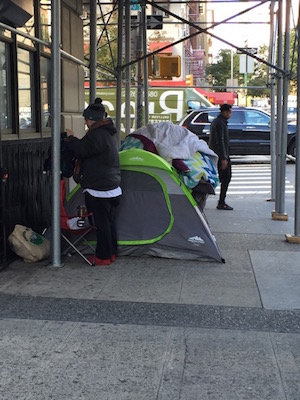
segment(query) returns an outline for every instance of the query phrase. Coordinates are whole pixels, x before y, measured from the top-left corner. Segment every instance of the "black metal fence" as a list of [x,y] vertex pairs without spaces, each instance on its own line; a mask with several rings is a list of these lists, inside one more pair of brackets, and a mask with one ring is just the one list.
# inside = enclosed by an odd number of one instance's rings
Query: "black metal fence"
[[0,148],[2,152],[2,160],[1,171],[7,172],[7,180],[2,177],[0,191],[1,196],[0,215],[0,269],[3,269],[12,255],[7,244],[7,238],[17,224],[25,225],[40,233],[47,227],[49,227],[51,222],[51,179],[49,175],[44,173],[44,163],[48,156],[48,152],[50,145],[50,138],[45,139],[22,140],[14,141],[2,141]]

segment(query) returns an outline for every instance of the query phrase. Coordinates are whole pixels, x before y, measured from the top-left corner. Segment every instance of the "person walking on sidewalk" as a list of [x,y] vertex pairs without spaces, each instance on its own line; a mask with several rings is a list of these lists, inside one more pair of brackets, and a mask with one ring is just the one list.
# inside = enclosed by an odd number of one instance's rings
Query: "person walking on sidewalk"
[[108,265],[115,260],[117,253],[116,211],[119,204],[122,191],[120,185],[121,177],[119,156],[116,137],[116,129],[111,118],[107,118],[107,114],[100,98],[97,98],[94,103],[89,105],[83,112],[88,131],[82,139],[76,138],[71,130],[67,130],[68,137],[67,142],[75,157],[81,161],[79,177],[79,182],[84,191],[87,210],[93,214],[97,233],[96,258],[90,255],[89,260],[96,265]]
[[218,204],[216,209],[225,210],[232,210],[234,209],[225,202],[227,191],[232,176],[230,156],[229,142],[228,121],[232,114],[232,106],[228,104],[224,104],[220,106],[220,113],[212,122],[210,128],[210,132],[209,147],[219,156],[218,163],[218,172],[221,185],[220,190],[220,195]]

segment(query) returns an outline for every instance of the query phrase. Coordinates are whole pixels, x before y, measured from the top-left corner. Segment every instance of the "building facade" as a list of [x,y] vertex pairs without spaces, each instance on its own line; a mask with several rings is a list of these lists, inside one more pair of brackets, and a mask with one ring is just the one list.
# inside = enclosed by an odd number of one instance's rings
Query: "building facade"
[[[50,153],[51,138],[51,0],[2,0],[0,6],[0,163],[2,179],[1,185],[0,232],[0,267],[4,265],[9,252],[6,246],[6,239],[16,224],[29,226],[39,233],[51,224],[51,176],[44,172],[44,163]],[[67,127],[84,133],[84,122],[81,116],[84,105],[84,72],[82,66],[66,57],[62,57],[62,80],[61,91],[62,117],[61,122],[62,132]],[[82,0],[62,0],[61,5],[61,47],[63,51],[77,59],[83,60]]]

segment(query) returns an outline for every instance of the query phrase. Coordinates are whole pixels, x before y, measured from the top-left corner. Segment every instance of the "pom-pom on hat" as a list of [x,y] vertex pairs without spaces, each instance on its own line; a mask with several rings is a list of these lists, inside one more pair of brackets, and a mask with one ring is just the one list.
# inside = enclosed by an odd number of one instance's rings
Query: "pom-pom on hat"
[[92,120],[96,121],[104,119],[106,117],[106,113],[104,105],[102,103],[102,99],[100,98],[96,98],[94,103],[90,104],[83,112],[82,116],[86,119]]

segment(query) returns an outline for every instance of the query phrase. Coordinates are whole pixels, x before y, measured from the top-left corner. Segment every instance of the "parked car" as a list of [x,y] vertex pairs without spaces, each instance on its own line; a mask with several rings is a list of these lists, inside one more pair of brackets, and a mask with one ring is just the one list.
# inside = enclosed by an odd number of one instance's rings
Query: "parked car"
[[287,113],[287,117],[288,121],[296,121],[297,117],[297,107],[295,106],[289,106],[288,104]]
[[[249,107],[232,107],[232,115],[228,122],[230,141],[230,150],[232,155],[266,155],[270,154],[270,124],[271,116],[265,111]],[[198,110],[193,110],[189,112],[179,121],[179,125],[186,127],[190,131],[196,134],[200,139],[204,139],[207,143],[209,140],[210,128],[210,124],[213,120],[220,112],[218,107],[211,107]],[[288,122],[287,154],[296,157],[296,121]]]

